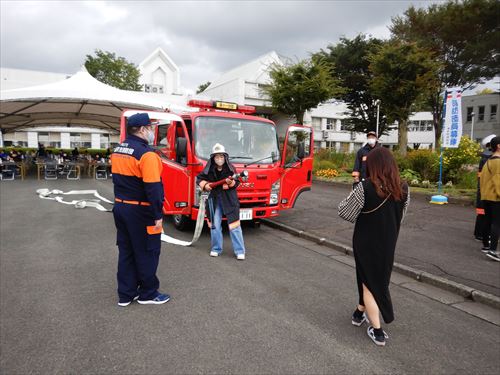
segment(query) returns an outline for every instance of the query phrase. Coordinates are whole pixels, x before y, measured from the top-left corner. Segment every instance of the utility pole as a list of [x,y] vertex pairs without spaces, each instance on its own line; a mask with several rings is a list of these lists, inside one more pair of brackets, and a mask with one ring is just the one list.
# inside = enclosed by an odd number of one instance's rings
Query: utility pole
[[471,114],[471,135],[470,137],[473,142],[474,140],[473,136],[474,128],[474,122],[475,114],[473,111]]
[[375,102],[376,107],[377,105],[377,110],[376,127],[376,133],[378,139],[379,137],[379,110],[381,102],[382,101],[378,99]]

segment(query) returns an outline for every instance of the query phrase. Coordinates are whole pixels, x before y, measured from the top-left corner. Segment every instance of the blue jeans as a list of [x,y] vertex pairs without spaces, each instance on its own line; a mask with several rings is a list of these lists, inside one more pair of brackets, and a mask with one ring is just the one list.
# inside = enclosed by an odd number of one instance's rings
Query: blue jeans
[[[211,241],[212,251],[216,251],[218,254],[222,253],[223,247],[222,220],[223,211],[222,206],[220,199],[208,199],[209,208],[213,222],[212,220],[211,225]],[[236,255],[245,253],[245,247],[244,243],[242,230],[241,225],[233,229],[229,230],[232,243],[234,254]]]

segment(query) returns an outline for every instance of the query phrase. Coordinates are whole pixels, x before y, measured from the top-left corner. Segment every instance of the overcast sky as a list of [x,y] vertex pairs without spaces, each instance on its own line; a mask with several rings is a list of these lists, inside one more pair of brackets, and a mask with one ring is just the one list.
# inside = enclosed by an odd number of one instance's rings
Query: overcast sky
[[216,78],[225,71],[273,50],[282,55],[297,59],[308,57],[310,53],[337,42],[340,36],[352,37],[361,32],[384,38],[389,37],[388,27],[392,17],[402,14],[410,5],[427,6],[431,1],[379,1],[375,0],[353,1],[150,1],[91,1],[87,2],[67,1],[10,1],[0,0],[0,63],[2,67],[37,70],[72,74],[78,70],[87,55],[98,49],[114,52],[137,65],[157,47],[162,47],[180,68],[181,86],[194,91],[199,84]]

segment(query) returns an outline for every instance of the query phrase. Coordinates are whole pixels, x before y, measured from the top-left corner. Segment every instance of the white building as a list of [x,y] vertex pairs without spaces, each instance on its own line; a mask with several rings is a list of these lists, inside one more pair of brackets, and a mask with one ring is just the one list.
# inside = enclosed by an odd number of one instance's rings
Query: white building
[[[366,143],[366,134],[353,132],[349,131],[342,122],[346,117],[347,107],[345,103],[337,101],[328,101],[330,102],[320,104],[318,107],[308,111],[304,117],[304,123],[312,126],[314,130],[314,139],[315,149],[323,148],[332,149],[342,152],[353,152],[357,150]],[[408,126],[408,146],[412,148],[432,148],[434,143],[434,133],[432,113],[428,112],[417,112],[410,116]],[[398,144],[398,132],[397,127],[388,134],[380,137],[380,142],[384,145],[392,147]]]
[[[285,58],[273,51],[266,54],[232,69],[222,75],[212,82],[202,95],[214,100],[221,100],[234,102],[242,104],[255,106],[258,114],[268,115],[278,125],[278,131],[282,134],[282,130],[294,121],[292,118],[274,113],[268,97],[262,92],[262,88],[270,83],[269,69],[273,64],[284,65]],[[341,102],[333,100],[321,104],[316,108],[306,112],[304,118],[304,124],[312,126],[314,130],[315,148],[329,148],[345,152],[354,152],[366,142],[366,135],[361,133],[353,133],[347,130],[342,123],[346,116],[347,106]],[[432,147],[434,140],[434,129],[429,130],[429,120],[432,129],[432,115],[428,113],[420,113],[410,117],[409,146],[418,145],[422,147]],[[397,144],[397,130],[392,132],[387,136],[383,136],[381,140],[384,144],[392,146]]]
[[[49,126],[25,129],[16,132],[1,134],[0,144],[35,148],[41,143],[48,147],[67,148],[81,147],[94,149],[111,147],[119,141],[119,135],[115,132],[107,130],[101,130],[93,128]],[[145,86],[143,95],[147,96],[157,94],[158,98],[166,103],[173,103],[180,107],[187,101],[180,94],[180,70],[173,61],[161,48],[157,48],[138,65],[141,75],[139,82]],[[0,91],[47,84],[65,80],[73,75],[68,74],[6,68],[0,67]]]
[[243,64],[230,70],[219,77],[212,82],[202,94],[220,100],[255,106],[255,107],[268,109],[270,103],[267,97],[263,94],[261,88],[270,83],[269,69],[274,64],[283,65],[282,59],[274,50],[264,55],[260,56],[253,60]]
[[4,134],[4,140],[7,145],[11,143],[16,146],[33,148],[37,148],[39,142],[49,147],[68,149],[76,147],[78,148],[105,149],[119,142],[119,134],[110,134],[110,131],[92,128],[78,127],[46,127],[26,128],[21,131]]
[[7,90],[52,83],[69,78],[71,75],[69,74],[27,70],[20,69],[2,68],[0,70],[0,90]]
[[147,92],[162,94],[180,94],[180,72],[178,67],[174,62],[159,46],[155,51],[154,51],[140,63],[138,67],[141,73],[139,81],[140,84],[144,85],[144,91]]

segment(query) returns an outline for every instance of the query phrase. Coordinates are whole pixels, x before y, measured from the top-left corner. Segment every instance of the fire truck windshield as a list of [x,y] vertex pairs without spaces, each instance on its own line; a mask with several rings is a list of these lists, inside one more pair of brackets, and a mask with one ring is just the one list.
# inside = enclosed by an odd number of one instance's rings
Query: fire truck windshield
[[[260,164],[269,164],[279,159],[278,141],[275,127],[271,124],[263,122],[230,118],[216,117],[210,117],[197,117],[195,125],[195,135],[194,133],[196,155],[201,159],[208,160],[212,151],[212,147],[217,143],[221,144],[225,147],[226,151],[233,162],[243,163],[258,159]],[[273,160],[272,155],[276,158]]]

